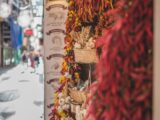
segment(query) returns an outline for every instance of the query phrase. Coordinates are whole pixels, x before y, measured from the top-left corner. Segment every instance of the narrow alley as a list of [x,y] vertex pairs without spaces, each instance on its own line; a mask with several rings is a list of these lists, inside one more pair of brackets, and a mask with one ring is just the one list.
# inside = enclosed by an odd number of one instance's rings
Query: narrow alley
[[39,70],[43,69],[40,67],[44,67],[41,65],[34,74],[31,69],[32,68],[25,68],[21,65],[19,65],[14,67],[6,69],[0,69],[0,120],[42,120],[43,118],[43,90],[44,92],[43,83],[43,75],[41,71]]

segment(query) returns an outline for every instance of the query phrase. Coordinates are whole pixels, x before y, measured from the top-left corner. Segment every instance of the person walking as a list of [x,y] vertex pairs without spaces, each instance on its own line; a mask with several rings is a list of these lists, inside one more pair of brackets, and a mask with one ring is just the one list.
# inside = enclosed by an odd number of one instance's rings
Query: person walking
[[29,57],[31,65],[30,65],[33,71],[31,71],[31,73],[35,73],[36,69],[35,71],[35,65],[34,54],[32,50],[29,55]]
[[28,67],[28,57],[27,52],[28,51],[24,50],[21,56],[21,60],[24,70],[24,71],[21,72],[24,73],[24,72]]

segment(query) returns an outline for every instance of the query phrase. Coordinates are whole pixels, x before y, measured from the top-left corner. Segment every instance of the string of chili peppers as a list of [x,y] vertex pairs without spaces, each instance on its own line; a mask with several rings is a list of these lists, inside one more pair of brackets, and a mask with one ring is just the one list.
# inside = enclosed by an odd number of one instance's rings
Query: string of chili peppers
[[101,57],[96,69],[96,76],[98,81],[94,88],[94,92],[88,112],[87,120],[89,119],[96,120],[152,120],[152,100],[153,78],[153,0],[144,0],[140,1],[138,0],[134,0],[131,2],[127,0],[120,0],[118,4],[122,6],[123,9],[127,10],[126,14],[121,11],[114,12],[115,15],[125,15],[116,22],[115,26],[108,30],[104,30],[104,35],[98,41],[98,46],[103,46],[103,49]]

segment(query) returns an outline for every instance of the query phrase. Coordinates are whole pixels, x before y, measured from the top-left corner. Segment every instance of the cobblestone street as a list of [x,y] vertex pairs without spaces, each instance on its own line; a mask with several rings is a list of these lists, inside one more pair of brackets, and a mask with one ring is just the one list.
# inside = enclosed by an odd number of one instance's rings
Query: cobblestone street
[[43,120],[43,110],[44,94],[43,77],[43,73],[42,71],[43,67],[41,64],[40,66],[35,73],[33,73],[31,68],[24,68],[24,66],[20,65],[8,69],[4,69],[0,68],[0,120]]

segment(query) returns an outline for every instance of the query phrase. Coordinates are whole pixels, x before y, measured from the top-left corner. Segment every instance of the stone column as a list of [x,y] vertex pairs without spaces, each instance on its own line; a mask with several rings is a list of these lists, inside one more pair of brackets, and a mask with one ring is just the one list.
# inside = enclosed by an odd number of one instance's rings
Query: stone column
[[64,46],[65,30],[66,26],[65,22],[67,17],[68,9],[68,4],[66,0],[57,0],[55,1],[51,0],[47,0],[45,1],[44,10],[44,66],[45,80],[44,84],[45,88],[45,105],[44,103],[45,109],[45,120],[49,120],[50,118],[49,113],[51,113],[53,108],[54,95],[55,91],[57,91],[59,87],[59,79],[61,75],[61,67],[63,60],[64,50]]

